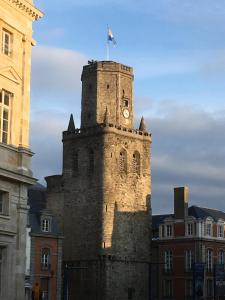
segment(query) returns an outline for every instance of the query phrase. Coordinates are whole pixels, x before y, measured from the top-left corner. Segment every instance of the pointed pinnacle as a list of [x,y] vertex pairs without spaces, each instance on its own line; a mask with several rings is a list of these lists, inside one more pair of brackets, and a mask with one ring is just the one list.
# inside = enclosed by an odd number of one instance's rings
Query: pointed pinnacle
[[139,127],[139,130],[144,132],[148,131],[146,129],[145,122],[143,116],[142,116]]
[[73,133],[71,132],[75,132],[75,126],[73,117],[73,113],[72,115],[71,113],[70,118],[67,131]]

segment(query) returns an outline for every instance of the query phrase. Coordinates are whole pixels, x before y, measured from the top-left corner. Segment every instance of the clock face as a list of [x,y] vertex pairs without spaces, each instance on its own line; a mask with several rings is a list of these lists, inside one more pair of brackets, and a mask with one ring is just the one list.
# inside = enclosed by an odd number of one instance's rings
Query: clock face
[[130,114],[128,109],[124,109],[123,111],[123,115],[126,119],[130,117],[129,116]]

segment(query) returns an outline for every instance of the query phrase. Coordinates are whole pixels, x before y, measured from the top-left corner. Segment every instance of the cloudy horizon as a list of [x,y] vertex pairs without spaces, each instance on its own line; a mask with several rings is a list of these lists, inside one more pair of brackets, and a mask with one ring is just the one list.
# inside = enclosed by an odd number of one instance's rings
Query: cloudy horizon
[[[146,1],[142,0],[138,9],[133,0],[127,10],[125,4],[109,0],[104,2],[100,0],[79,2],[66,0],[63,4],[58,1],[48,4],[41,0],[34,3],[45,11],[45,18],[35,24],[35,37],[39,44],[33,49],[32,62],[31,111],[31,149],[36,153],[33,159],[34,174],[43,184],[45,176],[60,174],[62,162],[62,131],[67,128],[70,112],[74,115],[76,126],[79,127],[80,119],[81,86],[80,77],[83,65],[91,58],[104,59],[104,43],[106,18],[112,26],[118,47],[111,49],[111,59],[133,66],[135,75],[135,121],[136,127],[143,114],[148,128],[152,135],[152,200],[153,214],[173,212],[173,187],[187,185],[190,189],[190,205],[197,205],[225,210],[225,144],[224,139],[225,117],[225,104],[224,100],[225,90],[225,5],[219,0],[216,5],[208,1],[185,1],[181,3],[176,0],[160,1],[152,6],[150,11]],[[60,22],[60,16],[67,16],[64,23]],[[103,13],[111,8],[107,18]],[[140,10],[146,5],[146,11]],[[119,18],[122,13],[123,23]],[[83,33],[88,30],[88,37]]]

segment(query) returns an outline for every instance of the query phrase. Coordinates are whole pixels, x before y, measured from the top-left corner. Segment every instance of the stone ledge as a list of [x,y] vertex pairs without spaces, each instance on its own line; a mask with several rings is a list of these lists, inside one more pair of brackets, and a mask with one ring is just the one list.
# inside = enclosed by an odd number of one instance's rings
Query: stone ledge
[[83,136],[90,135],[107,132],[112,131],[119,131],[116,133],[127,133],[130,137],[131,133],[133,135],[141,136],[145,138],[151,138],[151,134],[150,133],[141,131],[137,129],[128,128],[109,123],[109,124],[102,123],[95,126],[84,128],[75,129],[75,131],[74,132],[64,131],[63,134],[63,139],[72,138],[78,136]]
[[37,20],[42,17],[43,17],[43,13],[35,7],[30,3],[25,0],[4,0],[4,1],[9,3],[13,6],[17,8],[17,9],[23,11],[26,15],[27,13],[28,17],[32,19],[33,20]]
[[11,171],[1,168],[0,169],[0,177],[5,177],[9,180],[21,182],[26,183],[32,185],[36,183],[37,179],[34,178],[29,176],[24,175]]

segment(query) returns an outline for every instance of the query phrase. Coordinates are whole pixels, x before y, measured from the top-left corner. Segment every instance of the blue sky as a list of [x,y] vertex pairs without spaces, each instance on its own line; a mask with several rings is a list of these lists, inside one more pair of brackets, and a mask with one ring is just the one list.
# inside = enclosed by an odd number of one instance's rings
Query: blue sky
[[31,107],[31,147],[36,153],[33,165],[35,175],[43,181],[44,176],[61,172],[61,132],[66,128],[70,112],[74,114],[77,126],[79,126],[80,110],[80,96],[81,92],[80,77],[82,66],[89,59],[105,60],[106,56],[106,25],[110,24],[118,47],[111,47],[110,54],[111,59],[133,66],[135,75],[135,93],[136,123],[143,114],[153,136],[152,159],[153,191],[152,196],[153,213],[172,211],[173,198],[172,191],[175,185],[189,185],[191,193],[191,204],[214,207],[225,210],[225,144],[224,140],[225,110],[225,0],[212,1],[208,0],[138,0],[111,0],[53,1],[35,0],[36,6],[44,12],[45,17],[34,24],[34,37],[38,43],[33,50]]

